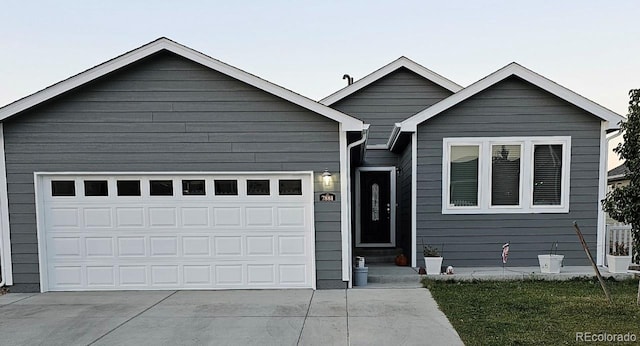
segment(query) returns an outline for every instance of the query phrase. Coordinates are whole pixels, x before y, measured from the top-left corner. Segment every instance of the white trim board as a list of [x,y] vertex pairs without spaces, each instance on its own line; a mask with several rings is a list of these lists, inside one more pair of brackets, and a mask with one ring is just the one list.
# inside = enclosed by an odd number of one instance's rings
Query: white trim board
[[277,85],[182,45],[165,37],[156,40],[85,71],[19,100],[0,108],[0,121],[16,114],[112,72],[163,50],[171,52],[263,90],[342,124],[344,131],[362,131],[363,123],[359,120]]
[[388,64],[348,86],[318,101],[325,105],[331,105],[365,87],[403,67],[448,90],[455,93],[462,89],[461,86],[446,78],[403,56]]
[[599,168],[598,191],[597,209],[598,213],[597,218],[596,261],[598,265],[604,265],[604,261],[606,252],[606,222],[605,213],[602,207],[601,201],[606,197],[608,180],[607,177],[608,141],[606,137],[606,132],[607,126],[606,122],[602,122],[601,127],[600,149]]
[[418,125],[493,85],[511,76],[516,76],[584,110],[608,122],[608,130],[617,129],[617,125],[624,117],[546,78],[516,63],[511,63],[471,85],[409,118],[403,121],[400,126],[402,132],[415,132]]
[[[356,191],[355,195],[356,201],[356,217],[355,221],[356,227],[356,247],[394,247],[396,244],[396,195],[397,191],[396,182],[396,167],[390,166],[386,167],[360,167],[356,169]],[[390,239],[390,243],[361,243],[361,200],[360,196],[361,190],[361,180],[360,176],[362,172],[371,172],[373,171],[388,171],[390,176],[389,186],[390,190],[390,226],[389,224]]]
[[0,243],[2,259],[2,279],[5,283],[5,285],[13,285],[11,248],[10,233],[9,211],[6,169],[5,154],[4,139],[3,124],[0,122]]

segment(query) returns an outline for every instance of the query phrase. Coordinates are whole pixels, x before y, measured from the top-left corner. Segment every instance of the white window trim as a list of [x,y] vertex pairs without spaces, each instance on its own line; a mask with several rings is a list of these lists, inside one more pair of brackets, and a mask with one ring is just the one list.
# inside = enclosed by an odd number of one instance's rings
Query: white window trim
[[[540,136],[538,137],[477,137],[443,138],[442,185],[442,214],[495,214],[518,213],[569,213],[571,136]],[[518,206],[491,206],[491,146],[502,145],[521,145],[520,196]],[[560,206],[548,205],[542,206],[533,204],[533,169],[534,165],[533,146],[542,144],[549,145],[563,145],[562,183],[561,200]],[[478,193],[478,206],[461,206],[457,207],[449,205],[450,196],[449,179],[451,146],[457,146],[472,145],[479,146]]]

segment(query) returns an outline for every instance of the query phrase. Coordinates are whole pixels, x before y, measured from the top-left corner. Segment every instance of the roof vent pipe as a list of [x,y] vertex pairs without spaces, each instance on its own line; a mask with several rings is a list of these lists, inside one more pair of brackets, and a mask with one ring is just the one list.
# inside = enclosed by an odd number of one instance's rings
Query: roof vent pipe
[[354,80],[353,77],[349,76],[348,74],[344,74],[342,78],[343,80],[346,79],[348,84],[349,85],[353,84]]

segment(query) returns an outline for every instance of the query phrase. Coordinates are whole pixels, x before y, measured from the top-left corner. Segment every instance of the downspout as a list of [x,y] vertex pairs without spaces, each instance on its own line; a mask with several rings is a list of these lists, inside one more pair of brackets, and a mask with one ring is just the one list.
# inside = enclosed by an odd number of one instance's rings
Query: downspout
[[[352,197],[351,188],[351,150],[355,147],[363,144],[367,141],[368,136],[369,124],[364,124],[364,126],[361,139],[358,140],[352,143],[347,146],[347,172],[348,176],[347,183],[347,201],[348,209],[347,213],[348,227],[348,244],[349,242],[348,255],[349,261],[353,260],[352,259],[352,206],[351,195]],[[349,272],[349,277],[348,288],[352,288],[352,280],[351,269]],[[362,154],[364,154],[364,145],[363,146]],[[351,268],[351,263],[349,263],[349,268]]]
[[1,234],[0,236],[0,288],[5,286],[6,282],[5,277],[5,265],[3,249],[3,244],[4,244]]

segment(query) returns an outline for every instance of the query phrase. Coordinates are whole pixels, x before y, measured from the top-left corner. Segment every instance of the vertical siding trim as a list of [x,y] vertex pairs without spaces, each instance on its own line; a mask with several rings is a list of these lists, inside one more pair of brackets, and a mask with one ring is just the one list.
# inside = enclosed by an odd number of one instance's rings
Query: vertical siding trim
[[343,130],[343,124],[340,122],[339,127],[340,165],[340,180],[341,222],[342,268],[342,280],[348,282],[349,287],[351,287],[351,282],[350,278],[351,270],[351,245],[350,232],[348,212],[350,207],[348,201],[349,192],[347,188],[347,181],[350,175],[347,166],[347,136],[346,131]]
[[4,137],[3,123],[0,123],[0,249],[1,271],[2,269],[1,279],[4,285],[13,285],[11,249],[10,233],[9,212],[8,199],[7,180],[5,154]]
[[414,131],[411,136],[411,165],[412,169],[411,174],[411,241],[412,265],[412,267],[417,267],[417,261],[416,257],[417,249],[416,243],[417,231],[417,177],[418,173],[417,158],[417,131]]
[[598,265],[604,265],[605,251],[606,228],[604,211],[600,202],[600,201],[604,199],[606,195],[607,183],[607,174],[608,142],[606,138],[606,130],[608,127],[608,121],[601,121],[600,142],[599,177],[597,209],[598,210],[597,221],[597,241],[596,260]]

